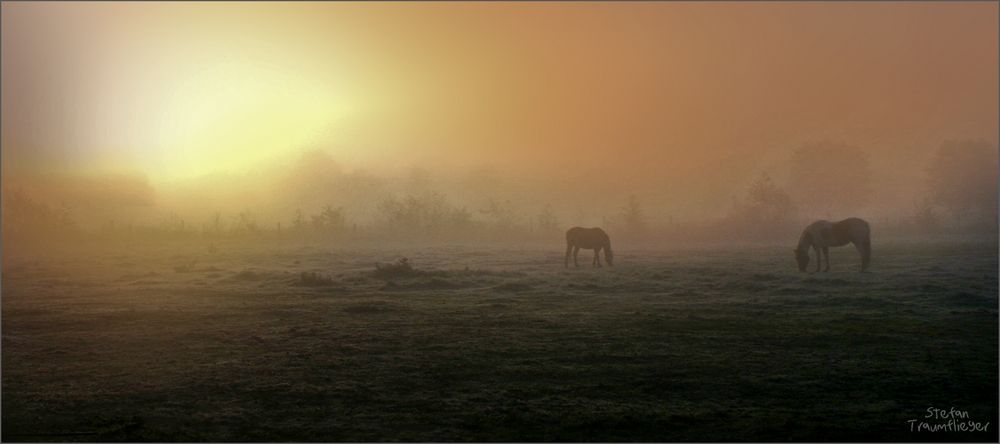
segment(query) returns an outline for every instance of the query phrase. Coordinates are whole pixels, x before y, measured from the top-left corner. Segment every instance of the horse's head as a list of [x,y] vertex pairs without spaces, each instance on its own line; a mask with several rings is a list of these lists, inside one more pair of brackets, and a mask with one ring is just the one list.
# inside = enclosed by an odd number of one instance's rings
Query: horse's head
[[605,257],[606,261],[609,266],[613,266],[613,253],[611,249],[606,247],[605,252]]
[[795,254],[795,256],[800,272],[805,272],[810,260],[809,254],[807,249],[797,249],[799,248],[793,250]]

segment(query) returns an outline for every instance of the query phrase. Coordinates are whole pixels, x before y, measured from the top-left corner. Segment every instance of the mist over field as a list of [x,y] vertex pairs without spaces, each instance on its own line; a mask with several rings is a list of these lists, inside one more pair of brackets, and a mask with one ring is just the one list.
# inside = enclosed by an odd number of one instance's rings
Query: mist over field
[[[3,35],[3,172],[5,241],[54,236],[66,230],[27,234],[49,224],[111,235],[124,228],[206,237],[255,229],[264,232],[310,224],[328,207],[334,212],[324,235],[354,227],[376,240],[389,235],[442,241],[558,239],[570,226],[605,226],[620,237],[697,239],[793,239],[801,222],[860,216],[879,223],[880,235],[996,230],[997,146],[997,29],[988,11],[996,5],[725,5],[599,4],[565,5],[370,6],[309,4],[242,7],[237,21],[221,6],[6,5]],[[181,23],[205,25],[195,34],[179,32]]]
[[[416,166],[378,169],[346,166],[321,148],[290,155],[286,161],[240,173],[218,173],[160,184],[139,173],[91,174],[41,173],[5,178],[4,240],[14,245],[89,240],[119,242],[131,237],[143,240],[237,241],[244,243],[274,239],[377,244],[386,241],[454,243],[554,244],[563,242],[562,233],[571,226],[603,226],[624,242],[664,244],[794,242],[801,227],[813,220],[862,216],[877,224],[879,236],[890,238],[950,235],[996,237],[997,146],[981,140],[946,141],[926,155],[926,161],[907,185],[886,184],[866,149],[828,142],[803,145],[790,151],[780,167],[725,173],[714,170],[739,167],[705,168],[713,182],[731,176],[714,190],[704,190],[704,179],[691,179],[690,188],[650,184],[651,180],[612,178],[595,169],[584,172],[554,171],[548,175],[486,164],[452,169]],[[905,189],[904,197],[894,196],[887,189]],[[687,194],[699,194],[706,200],[694,203]]]
[[442,441],[987,441],[996,439],[998,419],[998,173],[1000,169],[997,2],[794,3],[790,2],[99,3],[3,2],[2,9],[0,176],[2,203],[2,440],[7,441]]

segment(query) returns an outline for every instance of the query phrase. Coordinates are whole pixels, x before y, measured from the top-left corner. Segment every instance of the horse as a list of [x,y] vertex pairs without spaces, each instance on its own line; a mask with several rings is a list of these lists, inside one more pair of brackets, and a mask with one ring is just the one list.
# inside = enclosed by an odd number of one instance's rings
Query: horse
[[568,261],[572,250],[575,267],[579,267],[577,256],[580,249],[594,249],[594,258],[592,264],[595,267],[601,267],[599,253],[603,249],[605,253],[605,260],[609,266],[613,266],[613,254],[611,248],[610,238],[605,231],[600,228],[591,228],[573,227],[566,232],[566,239],[567,245],[564,266],[568,268]]
[[861,272],[865,272],[869,266],[871,254],[870,229],[869,225],[866,221],[859,218],[850,218],[835,222],[831,222],[824,220],[819,220],[809,225],[803,230],[797,246],[794,251],[800,272],[805,272],[810,260],[809,251],[810,247],[816,250],[817,256],[816,272],[820,271],[822,256],[826,256],[826,263],[825,272],[829,272],[829,247],[837,247],[846,245],[850,243],[854,244],[861,257]]

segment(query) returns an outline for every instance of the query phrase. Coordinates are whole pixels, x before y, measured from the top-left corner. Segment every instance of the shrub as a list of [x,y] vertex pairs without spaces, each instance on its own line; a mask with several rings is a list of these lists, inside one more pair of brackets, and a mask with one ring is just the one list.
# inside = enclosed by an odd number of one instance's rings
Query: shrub
[[322,275],[318,273],[312,272],[302,272],[300,275],[299,285],[308,286],[321,286],[332,285],[333,281],[331,277]]
[[384,264],[380,263],[376,263],[376,269],[374,273],[375,277],[384,278],[389,278],[411,276],[417,273],[416,272],[409,263],[407,258],[403,257],[394,263],[388,263]]

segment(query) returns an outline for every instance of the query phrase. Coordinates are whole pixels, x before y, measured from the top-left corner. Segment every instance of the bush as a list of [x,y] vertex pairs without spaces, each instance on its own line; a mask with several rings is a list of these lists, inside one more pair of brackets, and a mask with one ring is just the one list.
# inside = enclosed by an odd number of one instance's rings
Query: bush
[[235,275],[233,279],[239,280],[252,281],[261,279],[262,277],[261,275],[251,270],[244,269]]
[[376,269],[374,273],[375,277],[384,278],[404,277],[416,274],[416,272],[409,263],[407,258],[404,257],[399,259],[396,263],[390,263],[384,264],[380,263],[376,263]]
[[332,285],[333,281],[331,277],[322,275],[314,272],[302,272],[300,275],[299,285],[306,286],[321,286]]
[[179,265],[174,266],[174,271],[177,273],[186,273],[190,272],[195,271],[195,266],[197,262],[196,258],[185,262]]

